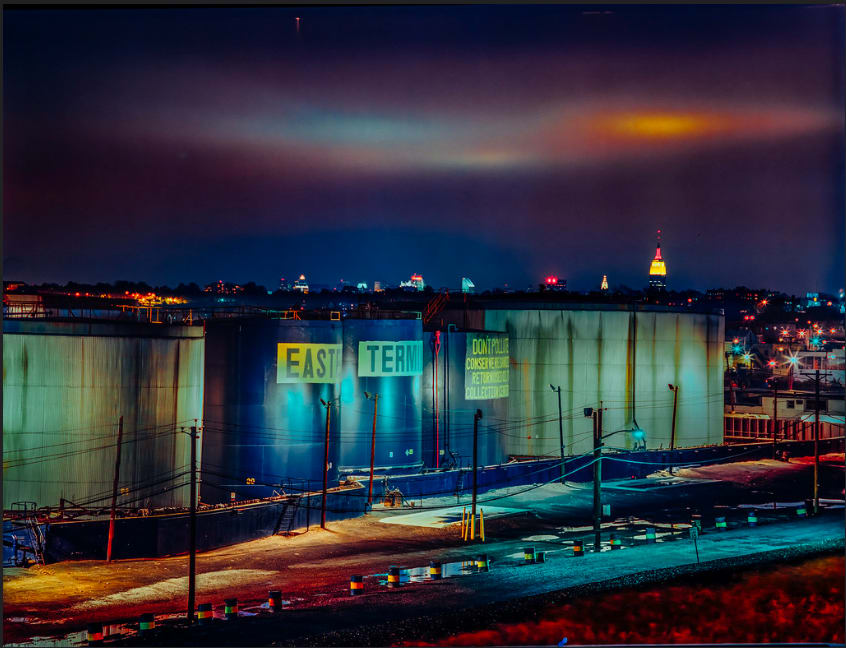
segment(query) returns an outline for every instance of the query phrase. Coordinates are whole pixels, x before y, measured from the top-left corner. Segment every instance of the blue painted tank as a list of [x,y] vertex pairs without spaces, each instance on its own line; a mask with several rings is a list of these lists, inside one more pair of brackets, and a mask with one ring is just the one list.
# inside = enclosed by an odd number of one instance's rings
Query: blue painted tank
[[[201,498],[206,502],[228,502],[232,491],[238,499],[268,496],[280,488],[295,490],[308,487],[318,490],[322,484],[326,411],[320,401],[330,401],[339,395],[342,353],[342,321],[256,318],[237,318],[208,322],[206,330],[206,354]],[[340,426],[337,407],[333,406],[330,418],[329,486],[337,485]]]
[[422,322],[418,319],[350,319],[344,319],[343,332],[344,352],[340,390],[341,398],[341,430],[340,461],[341,469],[354,471],[369,470],[374,404],[374,399],[366,399],[365,392],[379,395],[376,427],[375,464],[377,471],[402,468],[412,470],[421,466],[421,382],[424,361]]
[[480,466],[496,464],[507,460],[503,439],[514,432],[514,426],[507,417],[509,386],[509,339],[507,334],[481,331],[473,332],[451,330],[447,329],[424,334],[423,418],[423,451],[426,468],[467,467],[472,465],[474,412],[479,408],[484,415],[479,424],[478,447],[478,461]]

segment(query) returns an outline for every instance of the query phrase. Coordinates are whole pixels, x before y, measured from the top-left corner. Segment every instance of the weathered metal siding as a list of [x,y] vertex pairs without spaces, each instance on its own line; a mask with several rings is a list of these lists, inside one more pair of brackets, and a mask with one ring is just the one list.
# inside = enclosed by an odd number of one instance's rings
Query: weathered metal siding
[[[503,439],[512,434],[513,423],[508,419],[508,399],[465,400],[465,364],[468,332],[441,330],[440,335],[440,349],[435,354],[435,332],[424,333],[424,371],[422,385],[422,415],[424,460],[427,467],[463,467],[472,466],[473,440],[473,419],[476,409],[483,410],[483,418],[479,423],[478,457],[479,465],[489,465],[503,461],[505,456]],[[439,461],[435,462],[437,444],[439,452]],[[476,319],[480,319],[478,313],[473,313]]]
[[[506,455],[556,455],[559,450],[557,395],[548,385],[561,385],[566,453],[572,455],[589,451],[592,446],[591,420],[583,416],[583,408],[604,406],[604,433],[633,428],[635,421],[645,431],[648,448],[669,447],[673,395],[667,383],[680,385],[675,445],[681,447],[721,442],[722,392],[722,367],[720,359],[724,323],[720,315],[620,310],[490,310],[485,313],[485,328],[509,332],[511,344],[511,380],[507,417],[522,422],[522,428],[503,438]],[[632,438],[623,431],[605,441],[611,447],[632,448]]]
[[344,354],[340,392],[341,400],[340,467],[345,468],[369,468],[372,425],[373,401],[365,399],[364,391],[379,395],[376,431],[375,466],[396,468],[402,466],[413,467],[421,465],[421,376],[358,376],[359,341],[422,341],[422,320],[362,320],[346,319],[343,323]]
[[[277,383],[277,344],[282,343],[342,344],[342,326],[340,321],[309,321],[254,318],[208,322],[205,385],[203,484],[200,492],[204,502],[229,501],[229,492],[236,492],[239,499],[271,495],[274,489],[261,484],[281,484],[290,481],[311,480],[314,487],[322,481],[326,411],[319,399],[329,401],[339,394],[338,385],[330,383]],[[337,481],[340,427],[337,408],[333,407],[330,424],[330,481]],[[256,479],[256,486],[246,485],[249,477]]]
[[187,475],[179,475],[187,470],[190,454],[189,437],[177,430],[202,417],[202,396],[204,345],[201,328],[165,325],[5,321],[3,339],[3,390],[4,509],[16,501],[31,500],[40,505],[58,505],[62,496],[76,503],[103,506],[110,504],[119,416],[125,417],[119,486],[131,489],[129,494],[119,497],[118,504],[145,507],[188,505]]

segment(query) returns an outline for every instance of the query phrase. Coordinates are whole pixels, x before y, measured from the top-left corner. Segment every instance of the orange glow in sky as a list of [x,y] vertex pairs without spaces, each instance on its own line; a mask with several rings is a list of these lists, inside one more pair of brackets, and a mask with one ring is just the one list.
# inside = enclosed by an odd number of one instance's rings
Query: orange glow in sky
[[642,138],[669,139],[673,138],[703,136],[725,130],[726,126],[725,119],[704,114],[673,112],[647,112],[645,113],[623,113],[602,118],[599,125],[602,129],[621,135]]

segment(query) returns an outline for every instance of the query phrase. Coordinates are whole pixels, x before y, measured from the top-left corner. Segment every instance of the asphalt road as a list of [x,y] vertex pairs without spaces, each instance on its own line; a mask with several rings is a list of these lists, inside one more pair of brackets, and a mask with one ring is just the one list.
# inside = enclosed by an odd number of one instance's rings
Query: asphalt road
[[[209,602],[220,608],[225,598],[238,597],[243,609],[265,601],[268,589],[280,589],[287,602],[283,624],[261,618],[241,619],[236,623],[263,626],[254,633],[216,624],[214,646],[229,633],[233,645],[265,645],[271,642],[326,643],[325,631],[353,633],[362,626],[404,622],[422,616],[428,618],[454,610],[520,599],[648,571],[679,568],[696,561],[690,541],[683,538],[684,530],[668,528],[667,523],[686,521],[686,506],[707,512],[712,506],[732,506],[742,501],[771,501],[773,491],[795,501],[811,467],[802,463],[751,462],[711,472],[704,468],[658,487],[634,482],[609,483],[603,490],[603,500],[610,503],[618,526],[605,526],[603,540],[612,532],[620,533],[626,549],[572,559],[572,540],[593,537],[583,526],[593,506],[590,487],[555,484],[536,489],[514,488],[508,496],[493,492],[479,497],[492,505],[526,509],[524,514],[487,521],[485,545],[466,546],[455,529],[383,524],[379,519],[411,512],[376,510],[371,516],[331,524],[329,529],[288,537],[272,537],[198,555],[198,603]],[[4,571],[4,643],[83,630],[87,622],[137,621],[139,613],[176,614],[184,611],[187,558],[119,561],[108,566],[100,561],[71,562]],[[744,559],[770,551],[790,552],[793,547],[843,540],[843,512],[811,520],[774,523],[795,511],[791,508],[761,513],[762,527],[702,535],[700,547],[701,560]],[[491,572],[412,584],[393,592],[377,583],[390,564],[424,568],[432,559],[447,563],[470,559],[482,550],[495,558]],[[662,543],[642,547],[638,538],[647,524],[626,516],[641,517],[659,525]],[[544,565],[517,565],[527,544],[551,553]],[[348,596],[349,575],[364,574],[366,595],[352,599]],[[192,635],[162,638],[163,644],[209,643],[195,628]],[[843,472],[833,468],[829,496],[841,494]],[[728,513],[732,527],[745,524],[744,510],[718,509]],[[364,645],[361,635],[355,640],[339,636],[338,645]],[[446,505],[455,506],[455,498],[447,498]]]

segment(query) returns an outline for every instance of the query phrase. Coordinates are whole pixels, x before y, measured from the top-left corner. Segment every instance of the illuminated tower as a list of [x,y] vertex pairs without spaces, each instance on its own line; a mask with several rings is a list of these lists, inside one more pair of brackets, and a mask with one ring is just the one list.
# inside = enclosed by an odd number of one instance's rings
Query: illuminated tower
[[608,286],[607,275],[603,275],[601,283],[600,288],[601,291],[605,292],[608,290]]
[[666,266],[661,254],[660,241],[661,230],[657,230],[657,244],[655,256],[651,263],[649,273],[649,286],[651,289],[664,290],[666,287]]

